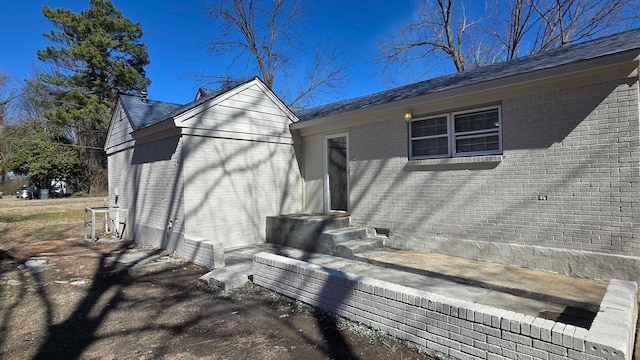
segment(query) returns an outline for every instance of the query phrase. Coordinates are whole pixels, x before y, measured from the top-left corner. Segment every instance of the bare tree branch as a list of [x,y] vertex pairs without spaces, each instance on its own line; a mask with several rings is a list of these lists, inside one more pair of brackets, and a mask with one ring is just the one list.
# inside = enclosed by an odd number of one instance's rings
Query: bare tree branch
[[485,35],[478,26],[483,20],[483,16],[471,21],[467,16],[464,4],[461,0],[422,0],[419,5],[418,17],[410,21],[397,35],[393,36],[387,41],[378,45],[385,65],[395,62],[408,62],[427,59],[437,62],[448,60],[452,61],[456,71],[463,71],[467,69],[483,65],[486,59],[481,50],[486,42]]
[[637,26],[640,9],[640,0],[493,0],[491,12],[486,9],[473,20],[468,19],[464,4],[475,4],[470,0],[420,0],[418,17],[410,20],[406,26],[379,47],[385,71],[392,64],[423,63],[425,69],[431,69],[436,62],[451,61],[456,71],[462,71],[498,61],[510,60],[521,56],[545,51]]
[[19,96],[18,90],[10,84],[10,79],[8,75],[0,71],[0,127],[6,125],[8,108],[13,101]]
[[[214,0],[204,6],[209,15],[222,29],[209,43],[210,48],[217,53],[232,54],[234,59],[230,67],[236,62],[245,62],[246,66],[257,72],[268,87],[273,89],[276,84],[276,80],[289,83],[290,69],[296,65],[292,60],[300,53],[295,44],[299,43],[297,36],[304,20],[300,0]],[[334,88],[341,83],[345,65],[338,65],[337,52],[329,48],[325,48],[316,53],[315,61],[307,72],[308,79],[290,99],[284,99],[291,104],[309,103],[319,92]]]
[[510,60],[520,56],[525,38],[539,21],[535,17],[536,13],[534,0],[510,0],[506,2],[506,10],[502,10],[502,3],[495,3],[493,7],[492,15],[489,17],[495,20],[488,25],[487,33],[492,35],[497,41],[496,47],[494,49],[495,61],[504,60]]
[[321,94],[327,94],[333,91],[337,91],[345,80],[344,74],[347,67],[339,62],[339,54],[336,46],[327,51],[320,49],[316,50],[314,65],[307,72],[306,86],[302,86],[298,94],[289,104],[293,107],[304,107],[309,105]]
[[[540,21],[536,29],[535,41],[530,53],[542,52],[569,44],[594,38],[605,34],[614,26],[637,17],[637,1],[615,0],[534,0],[533,6]],[[628,13],[636,11],[634,15]]]

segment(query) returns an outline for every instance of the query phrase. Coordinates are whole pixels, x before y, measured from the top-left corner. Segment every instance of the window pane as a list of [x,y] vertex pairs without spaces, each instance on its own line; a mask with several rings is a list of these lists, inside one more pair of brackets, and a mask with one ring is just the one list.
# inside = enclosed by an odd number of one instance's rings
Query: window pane
[[415,138],[416,137],[430,136],[437,135],[442,135],[447,134],[447,117],[439,117],[423,120],[415,121],[411,122],[411,136]]
[[455,115],[454,121],[455,125],[455,133],[491,129],[495,129],[499,127],[498,109],[491,109],[489,110]]
[[474,152],[491,151],[495,151],[499,150],[499,139],[498,135],[492,135],[488,136],[460,139],[456,139],[456,153]]
[[437,137],[439,138],[434,138],[418,140],[412,140],[412,157],[427,156],[444,155],[448,154],[448,141],[447,137]]

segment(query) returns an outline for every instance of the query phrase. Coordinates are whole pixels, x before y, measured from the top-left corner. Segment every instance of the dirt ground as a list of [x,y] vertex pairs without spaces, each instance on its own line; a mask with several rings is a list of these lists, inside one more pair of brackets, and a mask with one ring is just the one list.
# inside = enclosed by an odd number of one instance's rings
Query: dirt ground
[[230,293],[217,292],[202,285],[198,280],[207,270],[157,250],[115,240],[101,240],[95,243],[82,240],[84,207],[102,205],[101,199],[21,200],[6,197],[0,201],[0,359],[306,359],[423,359],[427,356],[390,338],[349,322],[327,316],[311,308],[252,285]]

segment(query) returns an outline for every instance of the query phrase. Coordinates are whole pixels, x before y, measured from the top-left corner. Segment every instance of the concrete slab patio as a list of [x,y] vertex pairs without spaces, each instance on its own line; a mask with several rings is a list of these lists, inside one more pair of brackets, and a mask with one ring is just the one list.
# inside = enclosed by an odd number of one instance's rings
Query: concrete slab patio
[[598,309],[607,287],[606,282],[574,278],[562,275],[504,265],[412,251],[384,248],[368,251],[357,255],[357,261],[329,255],[313,253],[297,249],[270,244],[263,244],[255,246],[227,251],[225,255],[225,273],[222,279],[216,278],[216,270],[205,275],[200,279],[215,285],[224,287],[224,279],[229,273],[246,274],[250,280],[253,273],[252,263],[254,255],[261,252],[276,254],[349,273],[360,274],[368,277],[475,303],[489,305],[528,315],[556,320],[561,319],[565,322],[588,327]]
[[[216,287],[233,288],[243,284],[236,279],[252,279],[258,284],[355,320],[380,329],[441,354],[448,354],[455,358],[466,358],[470,353],[483,352],[487,346],[506,346],[502,351],[497,347],[493,351],[506,355],[497,358],[517,358],[520,351],[535,353],[545,358],[551,354],[561,355],[562,359],[576,359],[591,353],[594,359],[630,359],[634,349],[637,309],[636,283],[614,280],[606,282],[570,277],[558,274],[454,257],[384,247],[355,254],[349,259],[271,244],[263,244],[226,252],[224,274],[219,274],[220,268],[200,278]],[[418,309],[411,305],[414,292],[444,300],[443,308],[437,307],[433,311],[445,311],[444,315],[435,313],[437,325],[429,325],[429,315],[425,318],[427,329],[413,336],[414,330],[401,323],[414,324],[420,328],[426,325],[409,319],[419,315],[413,312],[407,313],[408,318],[395,325],[389,323],[400,319],[389,310],[389,319],[377,321],[376,313],[389,306],[384,297],[408,296],[409,303],[398,306]],[[351,290],[340,289],[343,283],[367,287],[380,282],[380,297],[377,289],[362,300],[352,299]],[[452,319],[457,330],[449,333],[449,315],[463,318]],[[335,294],[326,296],[324,291],[336,288],[338,300],[332,298]],[[371,306],[372,315],[363,314],[360,306]],[[465,316],[459,313],[464,306],[475,310]],[[472,326],[466,335],[457,333],[467,326]],[[477,336],[495,344],[478,343]],[[371,305],[356,305],[360,300]],[[260,269],[254,278],[254,266]],[[432,326],[444,326],[440,331]],[[493,324],[495,315],[499,325]],[[470,340],[474,344],[462,345]],[[269,255],[279,255],[270,260]],[[625,295],[623,300],[618,293]]]
[[433,355],[462,359],[492,359],[581,360],[632,360],[638,310],[636,282],[614,279],[610,281],[593,321],[580,324],[571,321],[580,317],[572,316],[552,320],[540,313],[538,316],[504,309],[504,303],[497,306],[492,302],[486,305],[482,301],[462,300],[460,294],[448,295],[418,288],[414,284],[402,285],[359,273],[339,271],[333,268],[265,252],[254,255],[254,283],[329,312],[366,325],[413,344]]

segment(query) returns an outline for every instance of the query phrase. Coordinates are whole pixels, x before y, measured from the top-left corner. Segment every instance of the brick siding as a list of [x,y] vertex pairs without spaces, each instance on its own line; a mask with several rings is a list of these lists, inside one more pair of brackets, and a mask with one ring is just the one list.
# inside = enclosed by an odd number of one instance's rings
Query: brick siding
[[[183,237],[184,229],[183,179],[180,166],[182,146],[179,136],[164,139],[138,145],[110,155],[109,160],[109,202],[111,206],[118,206],[124,209],[128,209],[127,230],[128,237],[138,241],[167,249],[174,250],[179,245],[175,244],[167,246],[170,239]],[[116,202],[116,188],[118,193]]]
[[[497,164],[423,168],[408,167],[407,123],[401,119],[391,119],[350,128],[350,200],[353,225],[389,228],[391,235],[389,243],[400,247],[447,253],[449,241],[458,239],[496,244],[524,245],[565,250],[640,257],[640,241],[637,230],[640,218],[639,197],[639,171],[640,155],[638,109],[638,77],[612,80],[602,83],[565,88],[560,84],[547,91],[502,99],[503,160]],[[538,196],[546,196],[547,200],[539,201]]]

